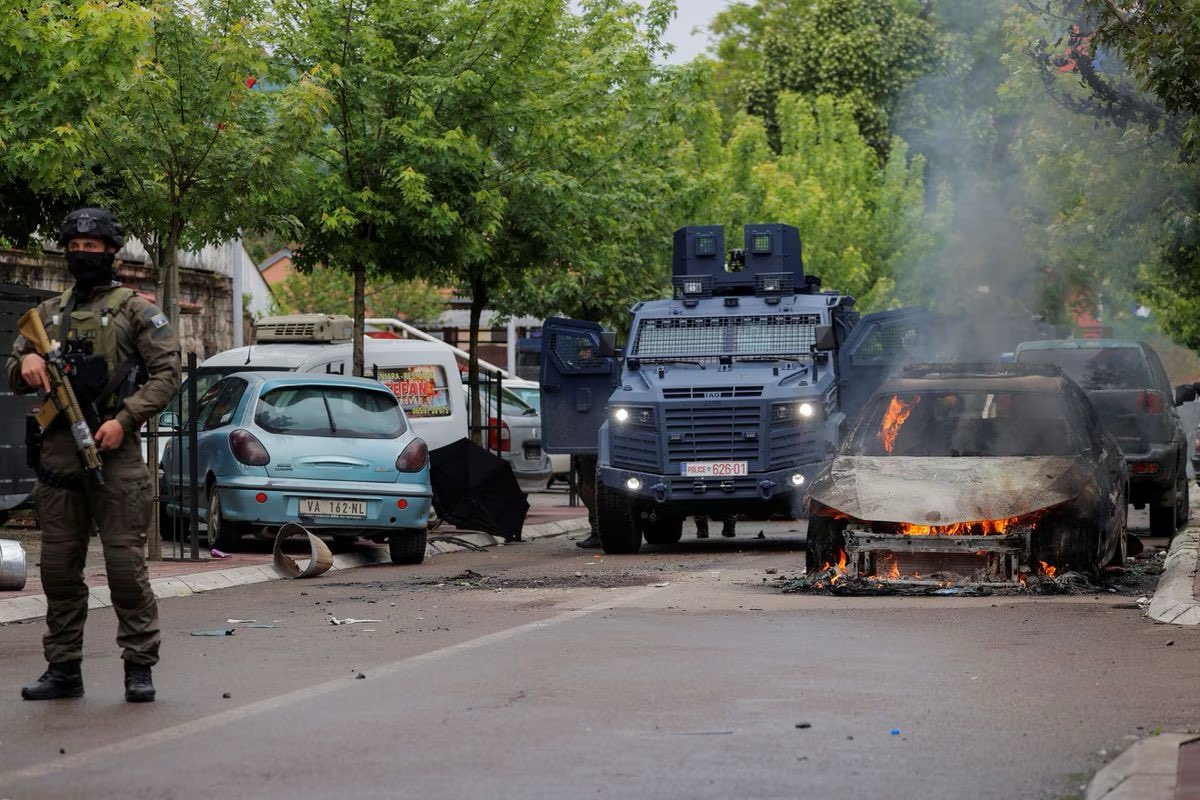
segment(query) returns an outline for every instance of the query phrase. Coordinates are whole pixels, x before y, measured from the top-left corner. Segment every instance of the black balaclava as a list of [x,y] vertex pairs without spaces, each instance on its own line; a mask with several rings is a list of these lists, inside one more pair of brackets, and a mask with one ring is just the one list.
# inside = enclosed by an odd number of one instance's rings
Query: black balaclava
[[111,285],[115,279],[114,263],[116,254],[109,252],[97,252],[69,251],[66,255],[67,266],[75,281],[75,287],[82,294],[90,294],[93,290]]

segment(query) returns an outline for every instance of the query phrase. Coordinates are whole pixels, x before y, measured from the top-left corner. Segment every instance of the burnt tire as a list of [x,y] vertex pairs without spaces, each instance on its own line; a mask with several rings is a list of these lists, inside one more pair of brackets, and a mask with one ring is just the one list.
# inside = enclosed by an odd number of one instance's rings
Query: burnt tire
[[1094,531],[1085,526],[1076,524],[1059,524],[1044,527],[1039,525],[1034,534],[1031,550],[1034,563],[1030,565],[1036,572],[1040,562],[1044,562],[1056,568],[1059,574],[1067,571],[1088,572],[1095,571],[1099,566],[1098,540]]
[[208,517],[206,525],[206,534],[209,548],[227,551],[234,551],[239,548],[241,539],[248,529],[247,525],[226,520],[223,515],[218,488],[212,485],[209,490],[209,496]]
[[643,529],[643,533],[646,543],[654,545],[670,545],[678,543],[682,537],[683,521],[682,517],[666,516],[661,516],[653,521],[645,521]]
[[810,575],[823,569],[825,565],[837,563],[845,546],[844,521],[822,516],[811,516],[808,521],[808,528],[806,552],[806,572]]
[[419,529],[393,535],[388,539],[389,555],[393,564],[402,565],[413,565],[423,563],[426,554],[427,538],[425,529]]
[[596,507],[597,525],[602,547],[606,554],[635,554],[639,552],[642,541],[642,534],[631,503],[627,499],[598,482],[596,488]]

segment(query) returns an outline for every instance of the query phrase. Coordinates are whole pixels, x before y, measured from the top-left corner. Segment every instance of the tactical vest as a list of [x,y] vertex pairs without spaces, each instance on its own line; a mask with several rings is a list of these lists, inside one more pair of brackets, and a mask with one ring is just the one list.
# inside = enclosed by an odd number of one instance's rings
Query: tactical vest
[[100,415],[116,407],[123,398],[114,393],[116,386],[108,387],[112,379],[129,369],[124,363],[118,361],[117,327],[114,323],[116,315],[124,303],[134,296],[134,290],[126,287],[114,287],[90,300],[85,308],[71,309],[72,289],[61,294],[58,313],[53,316],[50,336],[59,340],[70,370],[70,380],[86,413],[91,410]]

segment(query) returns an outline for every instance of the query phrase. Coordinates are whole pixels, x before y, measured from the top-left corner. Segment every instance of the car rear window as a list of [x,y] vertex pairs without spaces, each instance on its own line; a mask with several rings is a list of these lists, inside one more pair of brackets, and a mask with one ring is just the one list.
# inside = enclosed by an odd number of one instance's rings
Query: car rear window
[[260,398],[255,417],[256,424],[268,432],[302,436],[379,439],[398,438],[408,427],[395,397],[383,392],[351,387],[305,386],[289,386],[268,391]]
[[1020,351],[1018,361],[1022,363],[1049,363],[1057,366],[1069,377],[1085,390],[1142,389],[1152,387],[1148,368],[1140,350],[1134,347],[1112,347],[1108,348],[1093,348],[1031,349]]
[[985,457],[1075,455],[1083,449],[1081,433],[1084,427],[1062,395],[1048,392],[1007,392],[972,390],[886,394],[875,397],[867,408],[847,445],[846,455],[874,456]]

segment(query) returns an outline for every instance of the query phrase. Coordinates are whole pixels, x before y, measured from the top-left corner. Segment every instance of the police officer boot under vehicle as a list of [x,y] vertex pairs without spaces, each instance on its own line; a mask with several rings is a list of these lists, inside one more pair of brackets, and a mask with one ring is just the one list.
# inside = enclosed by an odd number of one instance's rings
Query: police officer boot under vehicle
[[541,377],[544,448],[548,451],[598,455],[596,507],[601,544],[607,553],[637,553],[642,543],[671,544],[681,539],[684,518],[693,515],[762,519],[798,516],[805,486],[838,442],[844,415],[839,409],[837,379],[832,350],[857,319],[850,295],[820,291],[819,279],[804,276],[799,231],[789,225],[745,225],[745,248],[726,252],[721,226],[687,226],[674,233],[673,298],[637,303],[623,358],[615,352],[613,336],[591,322],[551,318],[543,327]]

